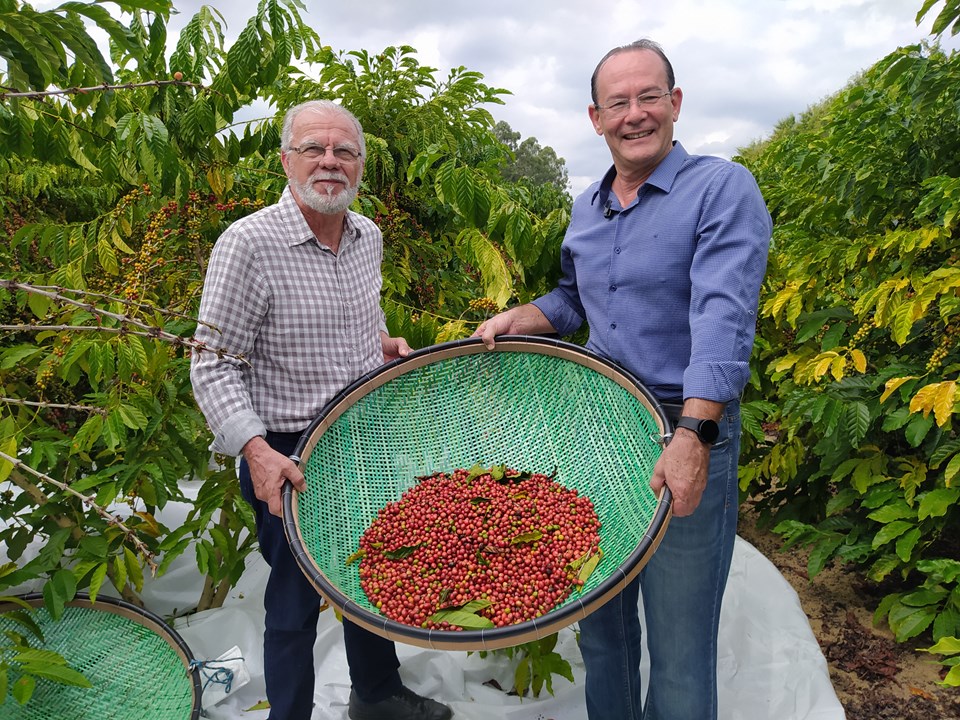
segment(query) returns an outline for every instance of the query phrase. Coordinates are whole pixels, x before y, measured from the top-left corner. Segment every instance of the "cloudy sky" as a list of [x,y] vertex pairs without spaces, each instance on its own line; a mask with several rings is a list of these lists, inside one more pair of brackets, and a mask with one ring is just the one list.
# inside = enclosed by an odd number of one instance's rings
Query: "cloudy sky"
[[[365,49],[375,53],[387,46],[405,44],[417,49],[419,62],[439,69],[442,78],[452,66],[482,72],[486,84],[511,90],[504,106],[491,106],[491,112],[525,136],[533,136],[566,160],[573,190],[576,194],[605,171],[610,161],[603,140],[592,131],[585,108],[589,101],[589,77],[606,50],[644,36],[659,41],[673,62],[684,99],[676,136],[690,152],[731,157],[738,148],[768,136],[776,123],[842,88],[850,78],[898,47],[926,39],[932,16],[918,29],[914,20],[923,0],[673,0],[669,2],[642,0],[401,0],[304,0],[307,10],[304,16],[326,44],[337,50]],[[207,0],[227,18],[229,43],[256,9],[256,0]],[[181,23],[193,15],[201,2],[182,0],[176,3]],[[950,50],[960,45],[956,38],[944,42]]]

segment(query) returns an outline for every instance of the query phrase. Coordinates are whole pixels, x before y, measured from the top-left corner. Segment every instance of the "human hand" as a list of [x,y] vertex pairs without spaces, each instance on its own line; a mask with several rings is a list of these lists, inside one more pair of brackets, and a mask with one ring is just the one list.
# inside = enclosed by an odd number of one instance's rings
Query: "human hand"
[[490,318],[480,324],[472,337],[480,337],[487,348],[492,350],[495,346],[495,336],[507,334],[521,335],[525,334],[534,335],[555,332],[553,326],[536,306],[530,303],[514,307]]
[[384,360],[384,363],[409,355],[412,350],[405,339],[402,337],[392,337],[381,331],[381,337]]
[[674,516],[681,517],[690,515],[695,511],[699,504],[707,483],[711,447],[701,442],[694,433],[681,428],[674,435],[656,463],[650,483],[651,488],[657,495],[665,484],[672,492],[672,511]]
[[263,437],[257,436],[246,443],[242,451],[250,470],[251,479],[256,497],[267,504],[271,514],[282,517],[282,489],[285,481],[289,480],[298,491],[302,492],[306,490],[305,478],[296,464],[284,455],[272,449]]

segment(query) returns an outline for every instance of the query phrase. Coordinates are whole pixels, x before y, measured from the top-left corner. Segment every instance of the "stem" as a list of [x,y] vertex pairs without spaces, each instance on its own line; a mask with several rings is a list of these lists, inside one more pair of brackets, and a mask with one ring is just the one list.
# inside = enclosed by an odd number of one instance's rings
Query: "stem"
[[[10,404],[51,409],[60,409],[73,410],[85,412],[96,413],[103,415],[107,415],[107,410],[103,408],[95,406],[55,403],[22,400],[17,398],[0,397],[0,402]],[[0,330],[4,329],[8,326],[0,326]]]
[[94,496],[86,496],[74,490],[68,485],[30,467],[18,459],[0,451],[0,459],[10,463],[15,467],[75,497],[92,509],[110,525],[116,527],[122,531],[128,542],[136,548],[143,558],[150,570],[152,575],[156,577],[157,565],[154,555],[139,538],[134,531],[127,527],[118,516],[111,515],[107,510],[96,504]]
[[10,98],[29,98],[34,99],[48,96],[59,95],[82,94],[97,91],[103,92],[124,89],[134,89],[140,87],[158,87],[166,85],[173,85],[191,87],[203,89],[203,85],[183,80],[156,80],[137,83],[129,83],[114,85],[104,84],[93,86],[66,88],[42,91],[30,91],[0,92],[0,101]]
[[[228,357],[249,365],[249,361],[241,355],[228,354],[223,348],[215,349],[192,338],[185,338],[166,331],[159,327],[150,325],[129,316],[104,310],[89,303],[72,299],[62,294],[62,289],[58,288],[54,291],[46,290],[40,287],[5,279],[0,279],[0,287],[12,291],[17,290],[35,294],[84,309],[99,317],[109,318],[120,323],[121,327],[117,329],[95,328],[108,332],[117,332],[121,334],[132,334],[168,342],[202,352],[213,352],[220,358]],[[0,329],[50,329],[57,328],[62,331],[75,330],[93,330],[93,326],[40,326],[27,325],[23,326],[0,326]],[[140,331],[131,331],[128,326],[140,328]]]

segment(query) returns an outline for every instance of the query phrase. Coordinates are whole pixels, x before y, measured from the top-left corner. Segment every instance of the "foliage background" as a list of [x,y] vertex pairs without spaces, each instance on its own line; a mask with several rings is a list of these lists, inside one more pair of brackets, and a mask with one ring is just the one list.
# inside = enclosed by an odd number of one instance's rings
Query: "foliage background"
[[[368,158],[358,209],[379,222],[385,239],[384,302],[390,330],[418,347],[468,334],[487,315],[510,303],[527,301],[553,285],[569,203],[565,168],[554,152],[494,121],[489,109],[509,93],[463,67],[444,76],[418,62],[410,46],[333,54],[301,20],[299,0],[262,0],[233,45],[225,48],[223,17],[205,6],[185,26],[172,53],[166,53],[170,0],[122,0],[117,18],[97,3],[69,2],[43,13],[18,0],[0,0],[0,218],[6,242],[0,244],[0,384],[0,516],[7,563],[0,567],[0,590],[39,580],[52,613],[81,589],[95,595],[106,581],[135,603],[146,571],[160,571],[182,552],[193,552],[206,584],[195,610],[219,605],[254,549],[251,512],[238,496],[231,464],[208,455],[209,433],[192,400],[187,370],[205,261],[216,238],[231,221],[275,200],[285,183],[277,151],[281,110],[306,98],[338,98],[358,115],[367,133]],[[740,160],[756,174],[776,224],[744,417],[743,492],[762,497],[766,516],[788,542],[812,545],[811,576],[830,562],[852,562],[889,591],[876,616],[902,639],[927,638],[952,668],[946,680],[960,684],[955,637],[960,633],[960,549],[956,531],[960,502],[960,443],[956,431],[960,278],[956,221],[960,212],[960,60],[928,45],[898,50],[803,116],[783,120],[768,140],[743,150]],[[165,528],[155,518],[166,503],[182,498],[182,478],[203,482],[186,524]],[[958,3],[951,0],[941,8],[933,32],[957,32]],[[111,46],[105,57],[87,32],[91,23],[107,32]],[[258,100],[278,110],[267,118],[240,122]],[[937,3],[925,0],[918,19]]]

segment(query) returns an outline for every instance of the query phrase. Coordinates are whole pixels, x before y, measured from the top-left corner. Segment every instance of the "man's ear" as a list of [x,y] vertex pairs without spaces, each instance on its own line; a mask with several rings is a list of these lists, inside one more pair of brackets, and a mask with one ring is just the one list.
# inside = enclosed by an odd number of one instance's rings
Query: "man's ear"
[[595,105],[591,103],[588,106],[588,113],[591,121],[597,134],[602,136],[603,130],[600,121],[599,111]]

